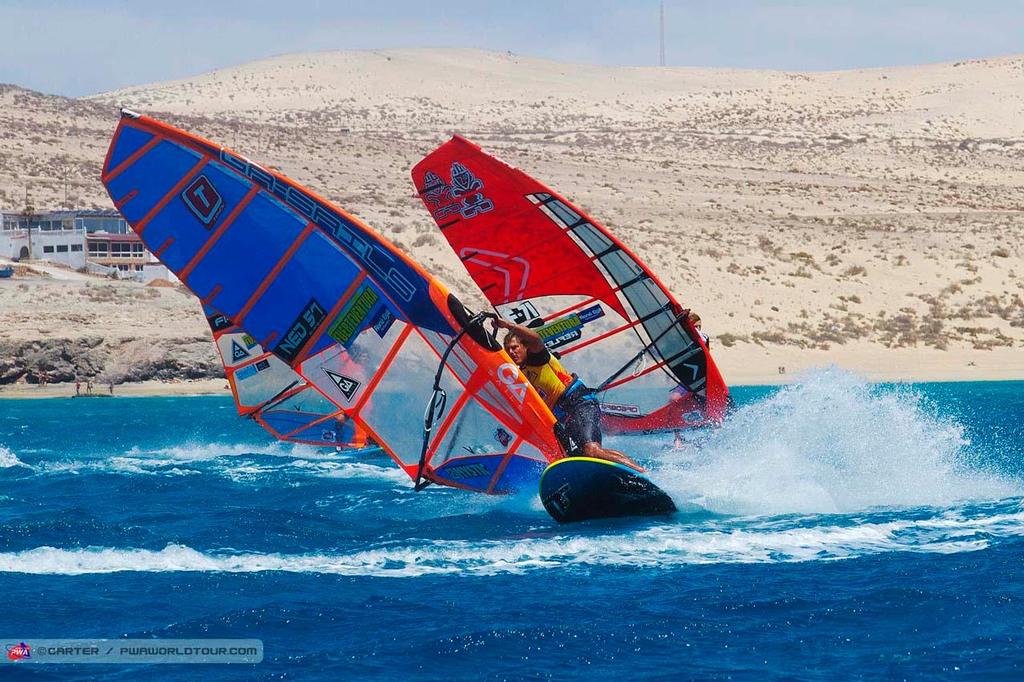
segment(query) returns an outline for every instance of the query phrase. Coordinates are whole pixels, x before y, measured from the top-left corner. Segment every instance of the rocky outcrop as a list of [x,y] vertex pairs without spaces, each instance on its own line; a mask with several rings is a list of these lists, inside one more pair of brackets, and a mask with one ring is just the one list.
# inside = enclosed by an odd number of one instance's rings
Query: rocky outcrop
[[119,383],[152,380],[223,378],[224,372],[211,339],[202,337],[157,339],[111,338],[92,336],[75,339],[44,339],[28,341],[0,339],[0,385],[22,382],[29,383],[55,383],[89,379]]

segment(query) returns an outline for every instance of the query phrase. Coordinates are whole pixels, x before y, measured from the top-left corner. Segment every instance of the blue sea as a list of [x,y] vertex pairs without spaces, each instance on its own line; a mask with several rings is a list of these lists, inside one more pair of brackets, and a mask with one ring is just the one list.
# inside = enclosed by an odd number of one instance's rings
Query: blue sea
[[556,525],[531,493],[496,498],[436,487],[415,494],[408,479],[382,454],[356,455],[274,442],[256,424],[237,418],[231,399],[216,397],[5,400],[0,408],[0,638],[259,638],[265,643],[263,663],[234,665],[0,666],[4,679],[374,679],[485,680],[662,679],[667,680],[1024,679],[1024,382],[873,385],[835,368],[810,373],[791,386],[736,388],[737,410],[720,429],[690,436],[683,450],[671,450],[671,435],[609,442],[634,454],[683,509],[676,516]]

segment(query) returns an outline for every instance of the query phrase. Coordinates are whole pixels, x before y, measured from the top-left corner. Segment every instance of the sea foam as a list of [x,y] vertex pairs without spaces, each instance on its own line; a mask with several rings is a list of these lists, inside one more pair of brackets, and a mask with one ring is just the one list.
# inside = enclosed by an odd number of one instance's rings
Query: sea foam
[[69,575],[122,572],[212,572],[245,573],[267,571],[403,578],[453,574],[474,575],[519,574],[542,570],[570,570],[594,566],[660,568],[691,564],[761,564],[850,559],[878,553],[903,552],[948,554],[981,550],[1009,539],[1024,536],[1024,509],[1018,499],[994,507],[933,510],[924,518],[887,517],[868,519],[849,517],[722,520],[693,525],[669,524],[645,528],[628,534],[614,532],[599,534],[564,533],[560,535],[493,540],[443,540],[391,543],[350,553],[292,554],[201,551],[185,545],[170,544],[160,550],[102,547],[68,549],[47,547],[0,554],[0,572]]
[[978,458],[959,423],[935,414],[926,400],[909,387],[882,387],[868,383],[843,370],[818,370],[764,399],[737,409],[720,428],[702,436],[687,452],[666,455],[654,466],[653,477],[678,501],[688,501],[724,514],[842,513],[876,507],[943,506],[966,500],[993,500],[1022,494],[1022,484],[972,465]]

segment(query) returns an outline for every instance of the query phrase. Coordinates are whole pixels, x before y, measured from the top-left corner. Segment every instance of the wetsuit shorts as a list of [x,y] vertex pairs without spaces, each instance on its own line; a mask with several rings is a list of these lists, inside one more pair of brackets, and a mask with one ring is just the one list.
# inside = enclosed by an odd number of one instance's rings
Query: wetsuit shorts
[[570,387],[556,405],[555,413],[561,428],[556,428],[556,434],[567,452],[573,449],[564,437],[568,436],[577,447],[581,448],[588,442],[602,443],[602,435],[600,425],[600,406],[593,391],[580,382],[578,386]]

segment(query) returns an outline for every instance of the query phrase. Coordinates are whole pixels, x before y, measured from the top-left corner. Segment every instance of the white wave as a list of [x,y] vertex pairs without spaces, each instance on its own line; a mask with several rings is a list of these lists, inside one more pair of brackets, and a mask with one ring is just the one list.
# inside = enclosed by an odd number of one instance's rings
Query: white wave
[[184,461],[203,461],[227,457],[251,455],[258,455],[316,460],[350,456],[351,453],[339,452],[302,444],[277,441],[254,443],[226,443],[188,442],[178,445],[152,449],[139,447],[132,448],[124,455],[131,457],[147,456]]
[[32,468],[30,466],[20,461],[14,453],[4,446],[0,446],[0,469],[16,467]]
[[395,466],[380,466],[366,462],[350,461],[320,461],[294,460],[288,464],[291,469],[316,477],[349,479],[356,478],[364,478],[393,481],[397,483],[409,483],[410,479],[402,470]]
[[876,507],[947,506],[963,500],[993,500],[1022,494],[1024,488],[1019,481],[1006,480],[973,465],[980,458],[972,450],[961,425],[934,415],[926,400],[908,388],[879,388],[837,368],[809,373],[797,384],[780,389],[775,395],[738,409],[724,425],[686,453],[664,455],[653,470],[654,479],[678,501],[689,501],[716,512],[732,514],[844,513]]
[[800,526],[805,520],[752,520],[695,526],[663,525],[628,534],[570,535],[478,541],[455,540],[445,541],[412,540],[348,554],[277,554],[201,552],[184,545],[169,544],[161,550],[106,548],[65,549],[49,547],[0,554],[0,572],[69,575],[121,572],[254,572],[269,571],[385,577],[411,577],[446,574],[490,575],[582,566],[665,567],[690,564],[749,563],[780,563],[848,559],[877,553],[908,552],[945,554],[976,551],[1005,539],[1024,536],[1024,509],[1017,503],[1010,511],[978,517],[959,511],[948,511],[935,517],[916,520],[898,519],[886,521],[810,526]]
[[[102,457],[68,460],[49,460],[40,465],[41,472],[52,474],[78,474],[88,472],[104,472],[133,475],[185,476],[206,473],[224,476],[238,482],[245,482],[272,475],[291,474],[332,478],[361,478],[403,483],[408,481],[408,477],[377,451],[372,453],[337,451],[300,444],[273,442],[268,444],[222,443],[187,444],[161,448],[133,447],[124,453]],[[0,465],[5,461],[0,448]],[[372,462],[381,461],[382,466]]]

